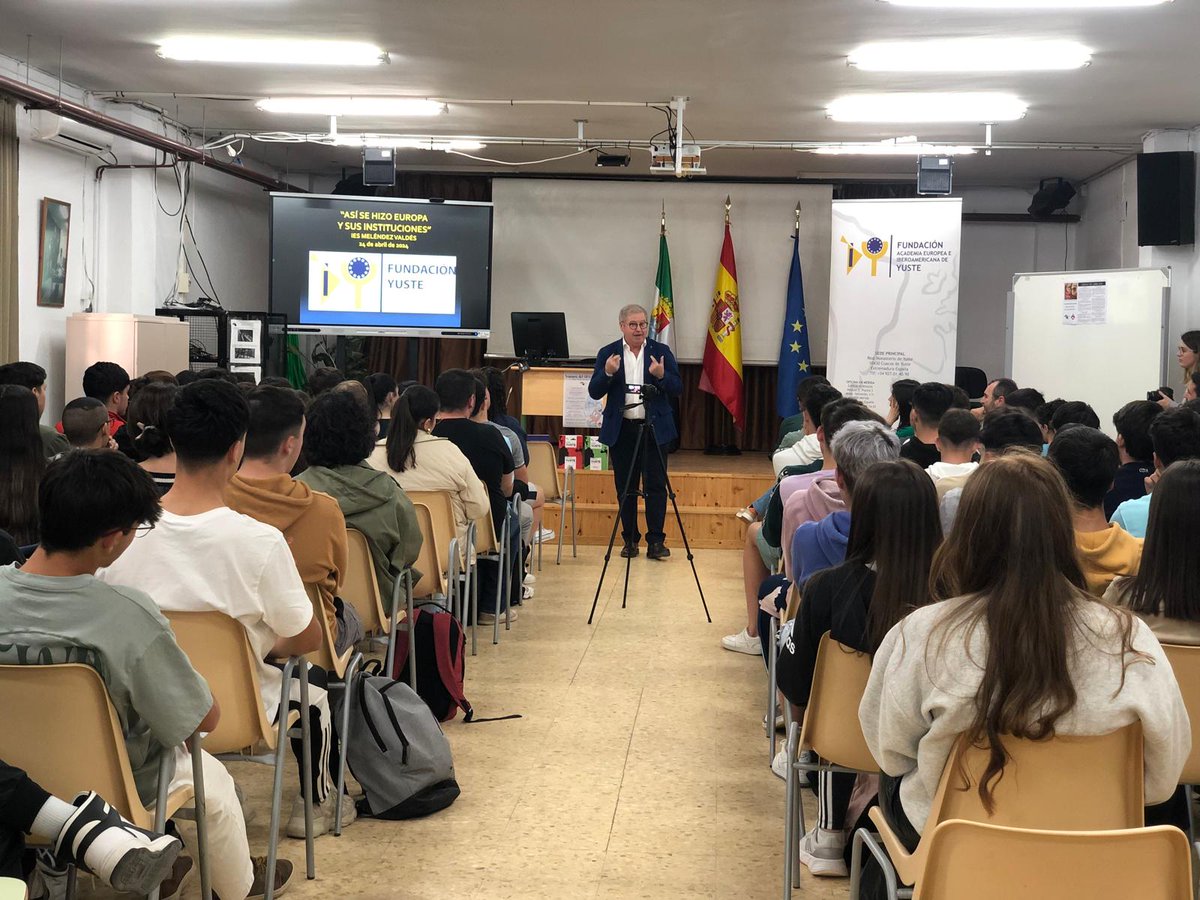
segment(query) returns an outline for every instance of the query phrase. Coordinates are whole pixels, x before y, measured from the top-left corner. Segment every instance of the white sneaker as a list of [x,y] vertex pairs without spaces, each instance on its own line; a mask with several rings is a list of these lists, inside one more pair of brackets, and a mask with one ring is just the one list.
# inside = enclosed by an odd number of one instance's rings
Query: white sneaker
[[[331,794],[324,802],[313,806],[313,836],[317,837],[325,834],[333,829],[336,809],[334,805],[335,796]],[[301,839],[305,838],[304,801],[299,792],[294,799],[292,810],[285,831],[288,837]],[[354,801],[349,795],[342,795],[342,818],[341,823],[343,828],[357,819],[357,813]]]
[[533,587],[528,585],[524,585],[522,589],[522,600],[529,600],[533,598],[535,593]]
[[[480,612],[478,615],[478,622],[482,625],[491,625],[495,623],[496,616],[489,612]],[[516,609],[512,609],[510,621],[514,623],[518,620],[518,613]],[[506,613],[502,611],[499,615],[499,618],[502,623],[506,621]]]
[[543,527],[534,535],[532,539],[534,543],[553,541],[557,536],[555,531]]
[[743,629],[740,633],[723,637],[721,643],[724,649],[756,656],[762,656],[762,648],[758,636],[750,636],[747,629]]
[[530,572],[525,574],[523,581],[523,584],[527,585],[531,585],[536,583],[537,579],[536,575],[532,572]]
[[829,831],[815,827],[802,838],[799,849],[799,860],[807,867],[813,876],[824,877],[848,877],[848,868],[844,860],[845,838],[843,831]]
[[95,875],[119,891],[146,894],[159,885],[172,871],[172,867],[182,848],[182,843],[176,838],[139,829],[125,820],[98,794],[92,792],[79,794],[73,802],[77,808],[59,833],[54,845],[55,854],[60,862],[71,860],[82,869]]
[[[785,719],[782,713],[776,716],[775,727],[777,731],[781,731],[785,730]],[[762,721],[762,726],[765,730],[767,723],[767,715],[765,714]]]
[[786,748],[781,748],[774,757],[771,764],[771,769],[774,774],[781,779],[786,781],[786,776],[788,764],[787,752]]

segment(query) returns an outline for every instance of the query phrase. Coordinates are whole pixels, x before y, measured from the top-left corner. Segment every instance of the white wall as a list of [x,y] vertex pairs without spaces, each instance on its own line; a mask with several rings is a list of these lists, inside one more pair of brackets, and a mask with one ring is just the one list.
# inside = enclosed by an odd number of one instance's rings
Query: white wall
[[1080,188],[1082,220],[1077,231],[1078,240],[1076,254],[1077,267],[1081,269],[1135,268],[1139,266],[1139,252],[1137,244],[1137,207],[1136,162],[1131,160],[1085,184]]
[[[174,285],[179,242],[179,217],[164,214],[179,209],[179,195],[170,169],[106,170],[98,183],[95,176],[102,159],[81,155],[32,139],[31,113],[18,106],[18,268],[20,357],[43,365],[49,374],[46,422],[55,421],[65,401],[79,395],[79,385],[63,385],[66,316],[79,312],[127,312],[152,315]],[[266,310],[269,242],[267,193],[256,185],[193,165],[193,188],[188,208],[198,247],[208,266],[216,293],[227,309]],[[41,199],[47,197],[71,203],[71,210],[65,306],[61,309],[37,307],[38,254]],[[150,114],[129,106],[105,105],[103,112],[161,133],[165,126]],[[155,163],[153,150],[116,138],[112,147],[121,164]],[[211,296],[199,260],[189,237],[191,259],[205,290],[194,279],[189,297]],[[16,74],[17,62],[0,56],[0,73]],[[57,84],[34,70],[31,82],[57,90]],[[78,88],[64,87],[63,96],[81,103],[85,98]]]
[[[1052,223],[967,223],[963,225],[958,328],[957,365],[980,367],[992,378],[1004,375],[1007,297],[1015,273],[1066,270],[1074,267],[1076,225]],[[964,198],[964,213],[1026,213],[1034,191],[1018,188],[968,188],[956,193]]]

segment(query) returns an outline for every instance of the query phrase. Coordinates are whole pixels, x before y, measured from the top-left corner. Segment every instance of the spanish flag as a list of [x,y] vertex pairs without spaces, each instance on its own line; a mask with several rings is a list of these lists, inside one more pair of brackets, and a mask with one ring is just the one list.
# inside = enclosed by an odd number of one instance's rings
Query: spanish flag
[[701,390],[716,395],[732,416],[736,427],[740,432],[744,427],[744,405],[740,318],[735,257],[727,210],[723,243],[717,272],[708,332],[703,358],[703,369],[700,381]]

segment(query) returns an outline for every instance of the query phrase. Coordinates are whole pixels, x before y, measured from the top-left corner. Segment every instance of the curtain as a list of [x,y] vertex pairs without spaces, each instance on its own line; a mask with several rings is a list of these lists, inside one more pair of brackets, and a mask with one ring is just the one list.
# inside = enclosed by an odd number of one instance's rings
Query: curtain
[[19,149],[16,131],[16,107],[12,100],[0,97],[0,362],[15,361],[19,353],[18,330],[19,318],[17,228],[18,161]]

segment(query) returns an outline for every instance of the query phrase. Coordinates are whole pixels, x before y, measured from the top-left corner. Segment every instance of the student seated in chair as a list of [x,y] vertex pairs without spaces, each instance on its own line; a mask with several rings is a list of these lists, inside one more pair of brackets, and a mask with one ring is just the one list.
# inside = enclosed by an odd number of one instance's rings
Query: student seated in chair
[[[305,437],[309,467],[297,478],[309,487],[332,497],[339,506],[347,524],[363,533],[370,550],[379,588],[385,598],[390,598],[396,578],[418,558],[423,541],[414,507],[398,484],[388,475],[373,468],[366,461],[374,447],[375,427],[373,414],[354,394],[333,390],[315,399],[309,409]],[[414,572],[414,585],[420,575]]]
[[1137,574],[1142,555],[1143,541],[1130,535],[1117,524],[1108,522],[1103,512],[1103,498],[1110,488],[1120,464],[1117,446],[1112,439],[1095,428],[1079,424],[1058,427],[1047,455],[1063,477],[1071,499],[1075,538],[1088,591],[1101,597],[1115,578]]
[[104,404],[98,400],[87,396],[70,401],[64,408],[62,416],[63,431],[71,449],[116,449],[116,444],[109,432],[110,421],[108,411]]
[[[278,530],[228,508],[224,494],[241,461],[250,411],[240,389],[220,378],[204,378],[181,389],[168,416],[168,428],[177,455],[176,480],[162,500],[163,513],[154,530],[138,535],[124,555],[99,574],[107,583],[133,586],[150,594],[161,609],[169,611],[218,611],[240,621],[258,658],[263,703],[269,719],[276,719],[282,682],[281,670],[267,661],[315,651],[322,641],[321,626],[299,576],[286,540]],[[312,783],[301,788],[313,790],[315,834],[324,834],[334,819],[333,773],[338,765],[337,744],[333,737],[324,672],[315,668],[311,672]],[[297,794],[287,826],[288,836],[304,837],[303,799]],[[353,821],[355,810],[348,797],[343,800],[343,823]],[[299,707],[299,681],[288,686],[294,709]],[[294,728],[292,745],[299,764],[301,749],[298,728]]]
[[[49,466],[38,491],[42,543],[22,568],[0,568],[0,664],[86,663],[100,673],[123,727],[127,752],[140,799],[147,807],[155,804],[159,761],[166,755],[174,769],[171,790],[191,784],[193,766],[183,743],[193,732],[213,730],[220,713],[203,678],[194,670],[152,598],[118,580],[104,583],[94,576],[99,568],[113,565],[139,534],[154,528],[160,513],[157,492],[149,475],[120,453],[80,450]],[[250,858],[242,812],[231,777],[219,761],[205,754],[203,768],[209,832],[208,847],[214,889],[225,899],[263,893],[264,860]],[[277,870],[277,883],[286,884],[291,873],[290,863]],[[57,874],[42,868],[43,879],[54,882]],[[190,863],[177,869],[177,883],[190,867]]]
[[289,475],[301,453],[305,435],[305,404],[299,393],[289,388],[260,386],[247,396],[251,416],[242,466],[226,487],[225,498],[230,508],[278,529],[285,536],[303,583],[316,586],[321,598],[326,621],[339,655],[363,637],[363,629],[353,608],[336,597],[347,565],[348,550],[345,520],[336,500]]
[[[859,712],[865,740],[881,769],[880,806],[895,834],[911,851],[925,829],[942,771],[959,736],[992,750],[992,758],[975,789],[990,810],[996,779],[1006,774],[999,735],[1038,739],[1062,735],[1101,735],[1138,721],[1144,734],[1144,793],[1147,804],[1161,803],[1173,795],[1192,743],[1188,714],[1164,651],[1145,622],[1090,595],[1078,560],[1068,491],[1054,466],[1034,452],[1012,451],[980,467],[964,487],[956,523],[933,562],[931,584],[935,603],[912,612],[888,632],[877,651]],[[864,872],[863,898],[879,896],[879,885]]]

